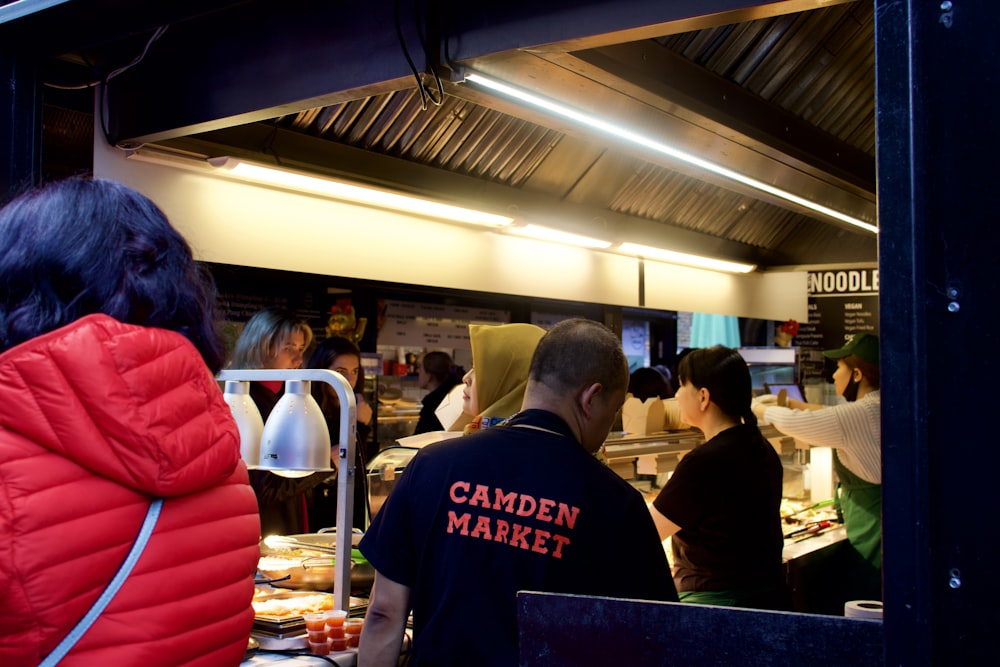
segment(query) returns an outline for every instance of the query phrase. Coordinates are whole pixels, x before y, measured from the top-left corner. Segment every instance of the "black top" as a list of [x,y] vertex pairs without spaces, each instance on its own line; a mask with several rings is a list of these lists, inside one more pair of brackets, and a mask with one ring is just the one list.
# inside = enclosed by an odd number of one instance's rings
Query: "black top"
[[446,381],[424,396],[419,418],[414,433],[415,434],[444,430],[444,426],[440,422],[435,413],[435,411],[441,402],[458,382],[454,381]]
[[654,502],[654,506],[666,517],[682,528],[671,539],[674,562],[674,579],[679,591],[754,591],[783,586],[782,565],[783,538],[780,515],[783,470],[779,457],[756,426],[740,425],[726,430],[684,456],[671,477]]
[[410,462],[360,544],[361,551],[381,575],[411,588],[415,640],[412,665],[516,665],[518,660],[516,592],[528,590],[673,601],[677,599],[662,545],[641,494],[582,448],[560,417],[546,411],[528,410],[493,428],[424,447]]
[[[367,425],[356,421],[355,476],[352,527],[364,530],[368,522],[368,497],[367,458],[365,454],[372,429]],[[330,474],[310,492],[308,506],[309,527],[313,532],[323,528],[336,526],[338,471]],[[339,408],[335,406],[323,411],[330,435],[332,447],[338,447],[340,415]]]

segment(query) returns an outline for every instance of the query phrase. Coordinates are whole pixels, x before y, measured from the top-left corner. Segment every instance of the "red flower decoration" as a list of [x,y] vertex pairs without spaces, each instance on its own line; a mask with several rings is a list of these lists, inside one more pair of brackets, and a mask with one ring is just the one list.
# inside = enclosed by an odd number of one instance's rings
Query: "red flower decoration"
[[786,322],[780,326],[780,331],[784,332],[792,337],[796,336],[799,330],[800,325],[795,319],[791,319]]
[[338,300],[337,304],[330,307],[330,315],[337,315],[343,313],[349,315],[354,311],[349,299]]

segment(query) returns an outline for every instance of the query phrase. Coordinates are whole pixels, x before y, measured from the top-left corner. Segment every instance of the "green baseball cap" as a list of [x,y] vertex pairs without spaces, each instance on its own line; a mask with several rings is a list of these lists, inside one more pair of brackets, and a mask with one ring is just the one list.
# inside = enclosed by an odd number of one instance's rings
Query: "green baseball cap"
[[853,355],[867,362],[877,365],[879,365],[879,339],[876,335],[864,333],[860,333],[854,335],[851,339],[846,342],[844,346],[838,349],[823,351],[823,355],[829,358],[838,359]]

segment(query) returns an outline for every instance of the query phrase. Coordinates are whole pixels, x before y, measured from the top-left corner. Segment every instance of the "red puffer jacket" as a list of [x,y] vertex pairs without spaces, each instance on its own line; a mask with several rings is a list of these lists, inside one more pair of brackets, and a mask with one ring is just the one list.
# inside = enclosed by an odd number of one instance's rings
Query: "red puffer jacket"
[[128,554],[153,496],[165,498],[159,521],[133,571],[105,611],[60,664],[67,667],[176,665],[211,667],[240,664],[252,624],[253,575],[258,559],[259,521],[255,497],[239,457],[238,432],[215,381],[195,349],[184,337],[169,331],[131,326],[101,315],[90,316],[0,354],[0,666],[36,665],[51,652],[96,600]]

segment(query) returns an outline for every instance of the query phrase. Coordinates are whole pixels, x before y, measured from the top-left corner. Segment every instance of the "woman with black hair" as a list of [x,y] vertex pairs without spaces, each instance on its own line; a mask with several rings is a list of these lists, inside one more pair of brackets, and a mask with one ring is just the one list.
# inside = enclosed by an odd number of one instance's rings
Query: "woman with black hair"
[[453,373],[453,364],[451,356],[442,351],[430,351],[422,356],[419,366],[419,386],[429,392],[422,398],[420,414],[413,434],[446,430],[434,412],[455,385],[462,381]]
[[706,442],[685,455],[650,508],[661,539],[671,538],[676,588],[682,602],[774,609],[790,608],[782,567],[783,538],[780,517],[783,470],[776,452],[760,433],[751,405],[751,378],[745,361],[736,350],[720,346],[694,350],[683,358],[678,369],[680,387],[676,394],[683,421],[703,431]]
[[674,393],[665,375],[655,368],[649,367],[641,367],[631,373],[628,388],[628,392],[641,401],[654,397],[665,399],[673,397]]
[[[356,397],[357,415],[355,427],[356,441],[353,528],[366,529],[369,518],[366,467],[368,442],[370,438],[373,410],[363,397],[364,380],[360,350],[355,343],[345,337],[331,336],[320,341],[307,363],[307,368],[326,369],[339,373],[351,384]],[[315,530],[336,525],[337,489],[337,472],[326,479],[312,490],[309,501],[309,523]],[[332,387],[325,383],[315,381],[312,385],[312,392],[320,407],[329,430],[331,442],[336,450],[340,433],[340,401]]]

